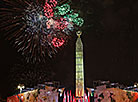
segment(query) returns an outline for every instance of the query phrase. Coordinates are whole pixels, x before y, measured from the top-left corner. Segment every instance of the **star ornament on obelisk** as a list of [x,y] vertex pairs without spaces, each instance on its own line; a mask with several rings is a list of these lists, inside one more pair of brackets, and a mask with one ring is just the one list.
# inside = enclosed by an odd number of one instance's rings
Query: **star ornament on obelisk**
[[81,40],[81,37],[80,37],[82,33],[81,31],[78,31],[77,34],[78,37],[76,43],[76,91],[75,89],[76,93],[76,98],[80,98],[84,97],[84,72],[83,57],[83,44]]

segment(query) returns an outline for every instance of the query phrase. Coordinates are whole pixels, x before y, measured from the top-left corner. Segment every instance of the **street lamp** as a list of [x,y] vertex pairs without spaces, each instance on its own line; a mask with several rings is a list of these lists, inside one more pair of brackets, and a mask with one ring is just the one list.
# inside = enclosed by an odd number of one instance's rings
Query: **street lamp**
[[21,90],[25,88],[24,84],[19,84],[17,88],[20,89],[20,93],[23,91]]
[[138,83],[135,83],[134,86],[134,88],[137,88],[138,87]]

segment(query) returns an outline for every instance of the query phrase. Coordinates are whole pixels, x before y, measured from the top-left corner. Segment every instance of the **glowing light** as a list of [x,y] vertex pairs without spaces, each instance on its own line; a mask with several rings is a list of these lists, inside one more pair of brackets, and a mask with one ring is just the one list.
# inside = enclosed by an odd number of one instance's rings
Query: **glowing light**
[[73,21],[76,25],[81,27],[83,25],[84,21],[82,18],[75,18],[77,19],[73,19],[75,20]]
[[56,15],[63,15],[67,14],[70,10],[70,5],[66,4],[62,4],[64,5],[58,6],[55,8],[59,11],[54,14]]
[[53,7],[56,7],[57,3],[57,1],[55,0],[50,0],[48,4],[48,0],[46,0],[45,4],[43,8],[44,8],[44,13],[47,18],[50,18],[54,16]]
[[137,86],[138,85],[134,85],[135,89]]
[[23,99],[23,96],[21,96],[21,99]]
[[77,13],[74,13],[70,14],[63,17],[66,18],[69,22],[73,22],[75,24],[80,27],[84,24],[84,20],[82,18],[78,18],[79,14]]
[[55,47],[59,47],[63,45],[65,41],[64,42],[63,38],[59,39],[57,38],[53,38],[52,43]]
[[55,21],[55,28],[60,29],[58,30],[62,29],[62,30],[66,28],[67,28],[68,23],[64,18],[60,18],[56,23]]
[[52,18],[50,19],[46,22],[47,28],[48,29],[50,29],[52,25],[54,25],[55,22]]
[[20,84],[16,87],[19,89],[20,89],[20,93],[23,91],[21,90],[25,88],[24,84]]
[[[46,33],[43,31],[47,30],[46,27],[45,21],[46,23],[48,19],[48,18],[44,16],[43,15],[43,11],[42,13],[43,8],[39,6],[35,5],[37,4],[31,4],[33,5],[29,5],[29,6],[25,11],[24,13],[25,17],[24,15],[23,20],[25,20],[26,26],[26,30],[25,31],[30,34],[39,33],[37,32],[42,33]],[[33,8],[36,6],[37,6],[37,8]]]

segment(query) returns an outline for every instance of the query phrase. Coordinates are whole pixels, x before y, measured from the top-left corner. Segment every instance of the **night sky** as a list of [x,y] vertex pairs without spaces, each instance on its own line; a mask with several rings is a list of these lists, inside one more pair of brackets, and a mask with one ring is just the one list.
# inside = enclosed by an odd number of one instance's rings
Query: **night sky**
[[[83,13],[85,21],[84,27],[82,29],[83,33],[82,38],[84,46],[84,54],[85,72],[85,76],[86,86],[92,86],[92,82],[95,80],[108,80],[112,82],[117,82],[125,84],[130,84],[137,81],[138,82],[138,0],[73,0],[74,3],[80,2],[80,7]],[[60,81],[62,85],[67,86],[72,86],[74,85],[75,51],[75,42],[76,38],[74,36],[63,49],[52,59],[47,61],[51,67],[52,72],[53,70],[54,76],[54,80]],[[20,63],[23,58],[20,54],[16,52],[16,49],[4,38],[2,30],[0,33],[0,82],[1,80],[0,87],[0,95],[5,96],[10,94],[9,89],[10,91],[9,73],[10,68],[16,64]]]

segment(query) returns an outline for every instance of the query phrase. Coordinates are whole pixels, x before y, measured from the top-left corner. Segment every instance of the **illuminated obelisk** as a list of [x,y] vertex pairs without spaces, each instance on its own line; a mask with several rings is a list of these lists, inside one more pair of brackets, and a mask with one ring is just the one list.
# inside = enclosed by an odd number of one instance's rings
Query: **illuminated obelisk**
[[77,34],[78,37],[76,43],[76,97],[80,98],[84,96],[84,72],[83,57],[83,44],[80,37],[82,33],[81,31],[78,31]]

